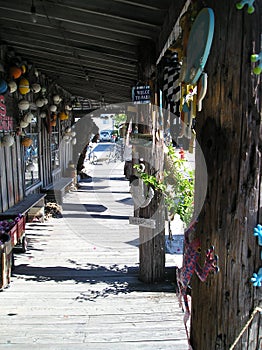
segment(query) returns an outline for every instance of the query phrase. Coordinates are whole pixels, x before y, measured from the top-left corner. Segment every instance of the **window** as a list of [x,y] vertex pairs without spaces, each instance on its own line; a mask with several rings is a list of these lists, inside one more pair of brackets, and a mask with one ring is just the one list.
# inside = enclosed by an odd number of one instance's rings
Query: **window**
[[57,169],[60,165],[59,148],[59,123],[57,123],[56,117],[55,115],[54,123],[52,127],[51,142],[51,158],[52,170],[53,170]]
[[59,167],[60,163],[59,158],[59,135],[58,131],[53,131],[51,137],[51,158],[52,170],[54,170]]
[[40,181],[39,166],[39,135],[38,128],[37,117],[34,117],[32,121],[26,129],[26,136],[30,137],[33,141],[31,146],[29,147],[25,147],[24,150],[25,174],[25,187],[27,188],[35,184]]

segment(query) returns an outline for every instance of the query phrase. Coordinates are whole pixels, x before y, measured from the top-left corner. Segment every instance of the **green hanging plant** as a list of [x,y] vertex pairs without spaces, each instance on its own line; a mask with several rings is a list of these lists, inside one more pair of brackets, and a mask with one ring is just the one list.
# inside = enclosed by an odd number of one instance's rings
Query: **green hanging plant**
[[138,176],[140,177],[147,186],[151,186],[154,190],[163,193],[169,218],[172,219],[177,213],[183,222],[187,225],[190,223],[194,209],[194,170],[190,170],[188,166],[187,160],[181,159],[177,156],[172,146],[168,146],[168,151],[165,157],[164,176],[163,182],[161,181],[154,175],[146,173],[140,164],[135,164],[134,167],[137,171]]

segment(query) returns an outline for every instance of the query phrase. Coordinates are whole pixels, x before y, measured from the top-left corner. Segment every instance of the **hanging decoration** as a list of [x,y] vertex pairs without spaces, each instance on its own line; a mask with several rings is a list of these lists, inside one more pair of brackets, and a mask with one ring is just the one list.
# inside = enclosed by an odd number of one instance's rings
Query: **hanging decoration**
[[69,118],[68,114],[67,114],[64,112],[60,112],[58,115],[59,119],[62,121],[67,120]]
[[262,71],[262,51],[258,54],[252,54],[251,57],[251,62],[255,62],[253,63],[259,62],[258,66],[256,66],[253,70],[254,74],[259,75]]
[[[251,279],[251,283],[252,282],[254,287],[261,287],[262,283],[262,267],[260,267],[257,273],[253,273],[253,275]],[[258,224],[254,229],[254,236],[257,236],[258,238],[258,245],[261,246],[262,246],[262,225]],[[261,253],[261,261],[262,259],[262,251]]]
[[0,94],[5,94],[3,93],[7,92],[8,88],[7,82],[3,79],[0,79]]
[[[210,272],[218,273],[219,269],[217,264],[218,260],[218,256],[214,254],[214,247],[212,246],[207,250],[204,265],[202,269],[198,263],[201,253],[201,247],[200,240],[195,237],[195,232],[197,221],[194,221],[185,232],[184,237],[184,243],[185,247],[184,250],[183,263],[181,268],[177,269],[177,274],[178,296],[180,305],[184,310],[185,314],[184,319],[184,323],[187,335],[188,342],[191,349],[189,332],[187,326],[187,322],[190,317],[190,310],[189,306],[187,290],[189,286],[193,273],[195,272],[199,279],[203,282],[206,280]],[[184,309],[182,303],[182,299],[184,303]]]
[[255,10],[254,6],[253,5],[255,0],[242,0],[236,4],[236,8],[239,10],[243,9],[243,8],[246,4],[248,7],[247,13],[250,14],[252,14]]
[[17,90],[17,86],[16,82],[12,80],[13,81],[8,82],[9,92],[12,93],[16,92]]
[[25,136],[27,137],[25,137],[21,140],[21,144],[25,147],[29,147],[33,144],[33,140],[29,137]]
[[11,66],[9,70],[9,75],[11,79],[19,79],[21,77],[22,73],[22,72],[21,68],[20,68],[16,66]]
[[13,136],[9,134],[7,134],[3,136],[1,140],[1,145],[5,147],[11,147],[14,143],[15,141]]
[[7,131],[9,131],[13,129],[13,119],[9,116],[7,115],[6,108],[5,99],[3,95],[0,95],[0,130]]
[[19,85],[19,90],[20,94],[25,95],[29,93],[30,91],[29,81],[25,78],[24,77],[20,80]]
[[24,111],[28,110],[30,105],[29,101],[28,101],[24,99],[23,99],[21,100],[20,100],[18,104],[18,108],[22,111]]
[[32,83],[31,89],[33,93],[39,93],[41,90],[41,85],[38,83],[34,83],[33,85]]

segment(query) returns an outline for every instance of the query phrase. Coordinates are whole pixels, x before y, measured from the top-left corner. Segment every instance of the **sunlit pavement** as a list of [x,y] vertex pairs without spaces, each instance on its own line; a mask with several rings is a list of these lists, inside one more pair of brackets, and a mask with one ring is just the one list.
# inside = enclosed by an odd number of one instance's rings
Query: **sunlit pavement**
[[[43,223],[27,223],[27,234],[29,241],[29,251],[24,254],[15,254],[15,269],[10,288],[1,293],[0,322],[1,326],[0,349],[22,350],[27,349],[47,350],[113,349],[173,349],[180,350],[188,349],[183,323],[183,314],[179,306],[173,284],[169,281],[154,285],[145,285],[138,280],[138,226],[128,225],[128,217],[133,214],[132,200],[129,191],[129,182],[123,177],[123,163],[92,166],[89,170],[92,174],[92,178],[81,181],[79,189],[66,195],[63,207],[63,218],[57,219],[53,218]],[[168,265],[174,267],[176,257],[181,261],[181,256],[167,255]]]

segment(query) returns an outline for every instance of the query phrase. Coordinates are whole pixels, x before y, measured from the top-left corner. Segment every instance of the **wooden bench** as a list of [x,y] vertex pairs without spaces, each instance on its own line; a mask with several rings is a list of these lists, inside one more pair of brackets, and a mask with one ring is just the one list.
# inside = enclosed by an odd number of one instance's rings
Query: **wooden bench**
[[44,220],[44,209],[45,203],[44,199],[47,194],[39,193],[34,193],[36,194],[31,194],[27,196],[22,200],[17,203],[5,211],[0,214],[0,220],[13,219],[17,217],[20,213],[23,216],[19,222],[14,227],[10,232],[10,235],[13,241],[13,246],[20,248],[24,253],[27,249],[27,241],[25,231],[25,225],[26,221],[31,221],[38,213],[39,217],[39,220],[43,222]]
[[31,209],[36,208],[44,208],[45,203],[44,200],[46,194],[42,193],[34,193],[36,194],[31,194],[27,196],[22,200],[17,203],[2,213],[0,213],[0,219],[4,219],[16,217],[18,214],[22,214],[23,216],[27,216]]
[[58,180],[53,183],[52,183],[41,190],[43,192],[46,194],[46,201],[55,202],[59,204],[63,204],[63,198],[65,195],[69,190],[73,183],[73,178],[69,177],[63,177]]

